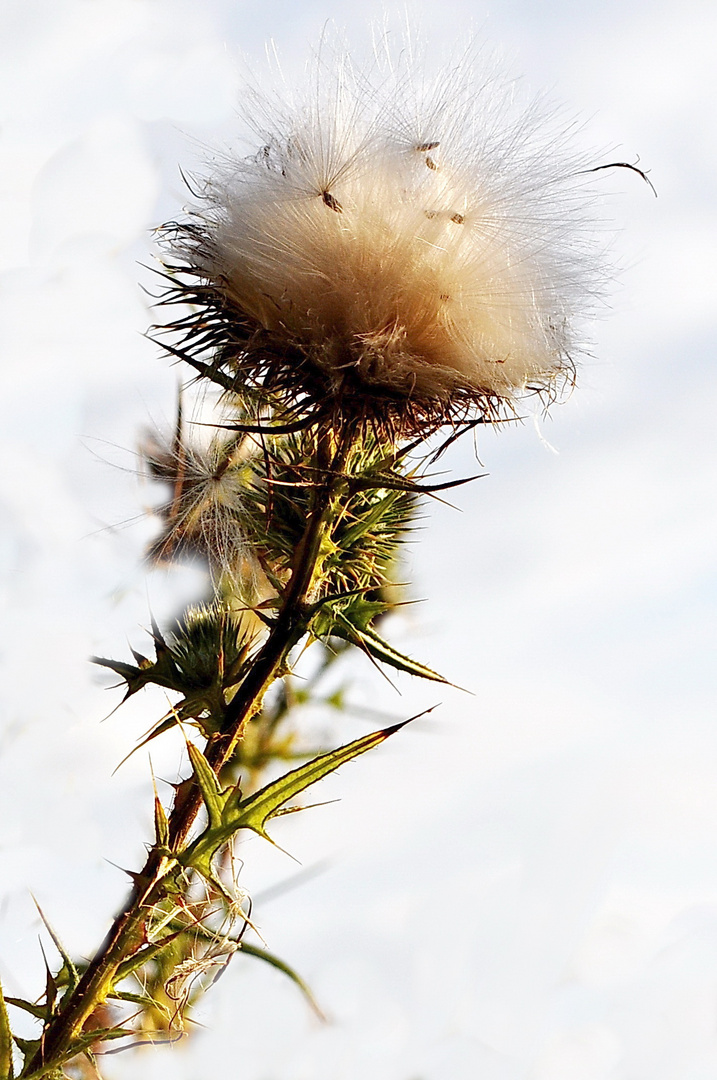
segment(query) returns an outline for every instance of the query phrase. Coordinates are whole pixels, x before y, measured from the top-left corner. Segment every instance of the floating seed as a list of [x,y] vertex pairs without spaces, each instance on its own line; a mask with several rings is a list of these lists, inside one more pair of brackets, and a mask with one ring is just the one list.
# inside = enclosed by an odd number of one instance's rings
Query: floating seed
[[321,191],[321,196],[324,203],[328,208],[338,213],[342,213],[342,207],[338,200],[327,190]]

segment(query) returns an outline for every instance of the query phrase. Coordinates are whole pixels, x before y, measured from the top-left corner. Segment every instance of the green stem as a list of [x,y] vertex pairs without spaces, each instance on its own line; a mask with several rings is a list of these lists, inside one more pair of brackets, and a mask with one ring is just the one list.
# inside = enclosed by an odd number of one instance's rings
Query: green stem
[[[223,730],[209,741],[204,754],[217,775],[231,757],[248,720],[260,709],[266,690],[283,670],[290,652],[307,632],[312,601],[320,584],[325,540],[341,511],[346,479],[341,476],[354,435],[346,430],[337,442],[332,429],[326,428],[317,431],[315,457],[324,479],[316,488],[303,535],[296,551],[291,576],[274,624],[249,673],[226,708]],[[102,946],[89,964],[75,990],[64,999],[62,1009],[45,1030],[41,1047],[23,1069],[20,1080],[40,1080],[64,1061],[91,1014],[111,991],[121,964],[146,943],[145,928],[153,907],[164,898],[166,882],[177,863],[156,847],[151,850],[143,870],[134,877],[135,884],[122,912],[117,916]],[[196,784],[190,781],[179,786],[169,821],[169,840],[172,851],[183,850],[203,802]]]

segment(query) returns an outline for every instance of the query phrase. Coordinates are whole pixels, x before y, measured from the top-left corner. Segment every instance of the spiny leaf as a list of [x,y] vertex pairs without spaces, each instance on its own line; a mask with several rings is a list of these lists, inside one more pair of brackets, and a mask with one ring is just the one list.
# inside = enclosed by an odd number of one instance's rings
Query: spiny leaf
[[382,638],[371,625],[376,618],[389,610],[391,605],[381,600],[369,599],[370,590],[358,589],[324,598],[316,604],[310,630],[319,638],[338,637],[361,648],[375,659],[416,676],[450,685],[446,679],[426,666],[402,654]]
[[347,762],[380,744],[397,731],[409,721],[405,721],[362,737],[332,751],[325,753],[281,777],[241,802],[237,808],[237,813],[241,820],[241,826],[263,835],[266,824],[288,800],[294,797]]
[[[216,853],[239,829],[247,828],[270,841],[265,829],[268,821],[279,813],[285,803],[350,760],[380,744],[410,721],[400,723],[360,738],[335,750],[326,753],[300,766],[243,800],[236,799],[236,789],[230,788],[220,791],[218,783],[203,754],[190,744],[190,752],[196,780],[202,791],[210,820],[206,829],[177,859],[183,865],[195,867],[207,880],[215,881],[212,869],[212,861]],[[219,814],[219,824],[214,824]]]
[[446,679],[426,666],[402,654],[387,642],[371,627],[359,628],[342,612],[336,611],[330,633],[358,646],[375,658],[397,669],[425,679],[450,685]]
[[381,599],[369,599],[375,590],[364,587],[325,596],[314,605],[314,615],[311,628],[318,627],[317,636],[327,636],[331,634],[331,621],[336,610],[340,611],[357,629],[363,630],[368,629],[373,620],[389,611],[392,605]]
[[40,1047],[41,1043],[41,1039],[26,1039],[18,1035],[13,1036],[15,1042],[26,1060],[27,1061],[33,1056]]
[[203,753],[191,742],[187,742],[187,747],[197,784],[200,790],[207,809],[210,830],[221,827],[222,821],[222,816],[230,789],[224,791],[220,788],[218,778],[209,765]]
[[1,984],[0,986],[0,1080],[13,1080],[14,1074],[12,1051],[13,1040]]
[[[64,947],[58,936],[46,918],[37,900],[33,900],[37,909],[41,919],[60,955],[63,961],[63,965],[60,974],[66,976],[62,983],[66,982],[70,993],[74,990],[79,982],[79,974],[76,967],[69,954]],[[50,975],[48,967],[48,977]]]
[[126,699],[150,683],[154,683],[169,689],[177,689],[179,674],[169,658],[165,655],[160,657],[154,663],[134,652],[135,657],[140,661],[138,666],[101,657],[91,657],[92,663],[105,667],[113,671],[127,683]]
[[38,1019],[44,1021],[48,1020],[48,1011],[46,1006],[29,1002],[24,999],[13,997],[5,997],[5,1003],[21,1009]]

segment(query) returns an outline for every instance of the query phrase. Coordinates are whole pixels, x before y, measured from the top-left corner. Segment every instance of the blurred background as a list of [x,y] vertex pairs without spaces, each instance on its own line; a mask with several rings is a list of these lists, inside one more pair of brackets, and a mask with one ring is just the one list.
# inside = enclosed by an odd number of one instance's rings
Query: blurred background
[[[591,4],[409,0],[388,22],[410,18],[438,55],[475,33],[503,53],[507,70],[585,119],[577,142],[599,150],[595,160],[641,161],[660,196],[627,171],[605,176],[606,216],[614,223],[617,278],[604,319],[592,327],[578,390],[546,420],[482,433],[455,446],[444,465],[454,475],[489,472],[445,504],[426,506],[405,560],[413,604],[386,631],[395,643],[472,693],[398,679],[395,690],[357,656],[339,672],[351,701],[379,716],[307,716],[316,733],[335,743],[440,702],[442,707],[323,784],[317,796],[340,802],[277,822],[273,835],[302,865],[255,839],[242,844],[243,874],[265,942],[306,977],[332,1022],[322,1026],[280,973],[239,955],[197,1013],[198,1031],[190,1041],[103,1060],[109,1080],[203,1080],[214,1073],[263,1080],[710,1080],[717,1074],[717,724],[715,720],[715,327],[717,10],[701,0]],[[94,950],[127,889],[120,867],[136,868],[151,830],[151,777],[146,751],[113,769],[167,705],[149,693],[105,719],[121,697],[87,656],[129,657],[128,644],[147,649],[150,612],[161,622],[203,591],[200,569],[147,572],[141,559],[156,526],[144,513],[159,495],[137,479],[136,446],[147,423],[171,426],[182,377],[142,335],[149,323],[153,227],[179,213],[187,195],[180,175],[235,139],[243,63],[261,72],[266,41],[274,39],[289,81],[332,18],[362,56],[370,49],[369,21],[385,18],[381,3],[316,0],[5,0],[0,13],[0,252],[2,585],[0,763],[0,973],[6,993],[34,996],[44,983],[35,897],[72,954]],[[151,749],[155,774],[173,781],[183,749],[171,736]]]

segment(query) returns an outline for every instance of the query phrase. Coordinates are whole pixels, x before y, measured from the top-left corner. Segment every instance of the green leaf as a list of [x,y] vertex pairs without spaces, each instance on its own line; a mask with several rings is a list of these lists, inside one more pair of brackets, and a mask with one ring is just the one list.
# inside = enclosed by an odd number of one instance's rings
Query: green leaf
[[148,995],[135,994],[130,992],[120,991],[115,991],[108,994],[108,999],[126,1001],[138,1005],[144,1009],[156,1009],[158,1005],[154,998]]
[[23,1055],[25,1062],[29,1061],[40,1048],[42,1039],[26,1039],[15,1034],[14,1040]]
[[264,961],[289,977],[304,995],[312,1009],[321,1020],[325,1021],[326,1017],[317,1002],[312,992],[306,983],[292,967],[275,955],[264,949],[245,943],[241,943],[241,954],[253,956]]
[[242,827],[251,829],[261,835],[265,835],[265,825],[281,808],[288,801],[347,762],[379,745],[408,722],[405,721],[362,737],[334,750],[323,754],[281,777],[241,802],[237,809]]
[[365,630],[369,628],[373,620],[389,611],[392,605],[382,599],[370,599],[370,595],[374,590],[370,588],[360,588],[324,597],[315,604],[312,625],[312,631],[316,625],[317,636],[324,636],[332,633],[332,621],[336,611],[340,611],[353,627],[360,630]]
[[116,1028],[99,1028],[88,1031],[83,1031],[81,1035],[76,1039],[71,1048],[67,1051],[62,1060],[67,1060],[81,1052],[96,1043],[120,1039],[131,1036],[136,1036],[137,1032],[130,1028],[114,1027]]
[[316,604],[310,630],[320,640],[333,636],[359,647],[371,657],[395,668],[425,679],[451,685],[445,678],[426,666],[402,654],[382,638],[371,625],[374,620],[388,610],[391,605],[381,600],[370,599],[366,594],[369,590],[360,589],[324,598]]
[[266,832],[266,825],[271,818],[278,815],[285,803],[347,762],[380,744],[410,721],[405,721],[368,735],[318,757],[290,772],[243,800],[237,797],[238,788],[220,790],[217,779],[203,755],[197,748],[188,744],[196,778],[207,807],[209,821],[206,829],[177,859],[183,865],[195,867],[205,878],[216,883],[212,869],[212,862],[216,853],[239,829],[246,828],[273,842]]
[[10,997],[5,997],[6,1004],[19,1008],[31,1014],[32,1016],[45,1022],[48,1018],[48,1011],[46,1006],[33,1003],[20,998]]
[[196,782],[200,790],[207,809],[210,830],[221,827],[223,814],[229,793],[235,789],[221,790],[217,776],[209,765],[203,753],[191,742],[186,743]]
[[14,1074],[12,1051],[13,1039],[6,1007],[1,985],[0,986],[0,1080],[13,1080]]

